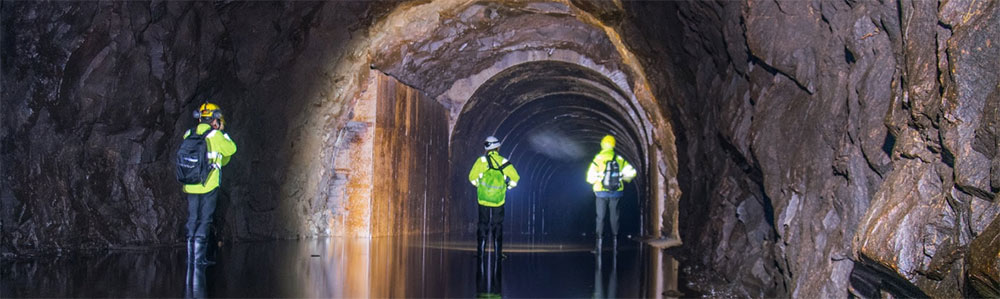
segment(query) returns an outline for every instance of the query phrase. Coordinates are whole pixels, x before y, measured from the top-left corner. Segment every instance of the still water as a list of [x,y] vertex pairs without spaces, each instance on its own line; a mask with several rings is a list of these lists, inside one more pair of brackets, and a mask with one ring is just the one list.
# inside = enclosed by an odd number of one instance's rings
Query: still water
[[677,262],[659,250],[624,239],[615,252],[608,243],[601,255],[591,254],[592,245],[585,242],[554,244],[505,244],[508,259],[497,262],[492,254],[484,259],[476,258],[473,243],[421,236],[416,238],[379,238],[371,239],[341,238],[225,244],[213,254],[219,264],[203,269],[186,268],[184,246],[135,250],[120,250],[99,254],[77,254],[70,256],[36,258],[31,260],[4,260],[0,272],[0,297],[317,297],[321,298],[358,297],[576,297],[655,297],[693,295],[678,292]]

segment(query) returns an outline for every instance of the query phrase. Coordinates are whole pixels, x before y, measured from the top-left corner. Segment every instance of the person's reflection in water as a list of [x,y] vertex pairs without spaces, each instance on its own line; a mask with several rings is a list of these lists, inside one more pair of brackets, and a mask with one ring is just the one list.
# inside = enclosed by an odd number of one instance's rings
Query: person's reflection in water
[[604,292],[602,274],[602,256],[598,250],[595,256],[595,261],[594,282],[595,284],[594,289],[593,298],[604,298]]
[[598,253],[595,257],[596,265],[594,275],[595,286],[594,291],[593,298],[617,298],[617,250],[614,250],[612,257],[612,270],[607,282],[608,287],[607,289],[607,293],[605,293],[604,285],[602,277],[602,255]]
[[612,265],[612,270],[610,275],[608,279],[608,298],[617,297],[617,256],[618,250],[617,252],[617,245],[616,248],[613,252]]
[[477,280],[477,298],[502,298],[501,292],[502,270],[501,264],[496,258],[491,263],[488,258],[479,257],[478,259]]
[[187,267],[185,283],[185,298],[206,298],[207,296],[206,289],[205,266],[199,266],[188,262]]

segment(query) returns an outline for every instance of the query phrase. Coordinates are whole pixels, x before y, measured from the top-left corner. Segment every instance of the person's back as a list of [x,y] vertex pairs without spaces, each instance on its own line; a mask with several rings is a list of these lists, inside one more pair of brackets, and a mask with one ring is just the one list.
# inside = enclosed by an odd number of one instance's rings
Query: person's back
[[478,203],[485,206],[494,207],[502,206],[505,202],[506,196],[506,190],[515,187],[520,177],[512,164],[495,150],[491,150],[479,158],[470,171],[469,179],[477,188],[477,195]]
[[187,130],[183,137],[187,139],[193,135],[204,137],[206,160],[210,165],[210,170],[202,182],[183,184],[183,190],[187,195],[189,216],[186,224],[187,236],[188,265],[203,266],[213,264],[206,259],[207,240],[217,202],[218,192],[222,175],[222,167],[228,164],[232,155],[236,153],[236,145],[224,130],[225,124],[221,111],[217,105],[210,103],[204,103],[195,113],[195,117],[199,119],[199,123],[195,128]]
[[586,181],[590,183],[595,194],[596,216],[596,253],[600,253],[603,233],[603,221],[606,209],[611,211],[610,223],[612,230],[615,247],[617,247],[617,237],[619,225],[618,220],[619,216],[618,203],[623,195],[624,183],[630,182],[636,175],[636,171],[629,162],[615,152],[615,140],[613,136],[607,135],[601,140],[601,151],[596,154],[588,170]]
[[477,255],[482,258],[485,247],[486,237],[491,231],[494,238],[494,247],[498,258],[504,258],[502,251],[502,223],[504,215],[504,206],[506,199],[506,191],[516,186],[520,176],[508,160],[498,153],[500,142],[496,137],[490,136],[486,138],[484,149],[488,152],[477,159],[470,171],[468,178],[471,184],[477,187],[477,196],[479,220],[477,234]]
[[183,138],[188,138],[195,130],[194,134],[205,135],[204,137],[208,148],[207,151],[208,158],[213,167],[203,183],[187,184],[183,185],[183,192],[190,194],[205,194],[217,188],[221,182],[221,168],[229,163],[231,156],[235,154],[237,147],[228,134],[218,129],[214,129],[209,123],[199,123],[194,129],[190,129],[185,132]]

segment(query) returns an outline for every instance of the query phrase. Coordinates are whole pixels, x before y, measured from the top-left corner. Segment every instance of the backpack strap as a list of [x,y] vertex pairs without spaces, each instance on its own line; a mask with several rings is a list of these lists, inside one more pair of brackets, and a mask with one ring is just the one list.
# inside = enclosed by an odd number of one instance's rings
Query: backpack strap
[[510,166],[511,163],[508,161],[504,163],[503,163],[498,167],[494,167],[493,158],[488,155],[485,156],[488,163],[488,167],[491,169],[499,170],[501,171],[507,167]]
[[197,125],[195,128],[189,129],[189,136],[197,136],[203,138],[213,131],[215,131],[215,129],[210,128],[210,129],[205,131],[204,133],[200,134],[197,133]]
[[[620,156],[618,156],[613,150],[613,155],[612,159],[603,162],[605,163],[609,162],[613,160],[617,162],[618,158],[620,158]],[[592,164],[596,166],[601,166],[596,162],[596,158],[593,162],[592,160]],[[620,162],[619,164],[621,164]]]

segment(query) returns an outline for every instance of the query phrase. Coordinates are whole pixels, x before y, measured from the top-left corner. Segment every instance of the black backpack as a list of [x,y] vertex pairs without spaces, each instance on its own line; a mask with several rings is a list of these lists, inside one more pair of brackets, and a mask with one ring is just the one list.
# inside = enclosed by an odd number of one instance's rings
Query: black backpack
[[620,166],[617,160],[617,156],[618,155],[614,154],[611,160],[607,161],[605,167],[604,173],[604,177],[602,181],[602,185],[606,190],[613,191],[617,191],[621,184],[621,177]]
[[184,184],[204,184],[211,169],[211,164],[208,159],[207,152],[207,145],[205,136],[213,130],[208,130],[202,134],[196,134],[197,128],[190,130],[191,133],[182,142],[177,152],[176,163],[176,177],[178,181]]

